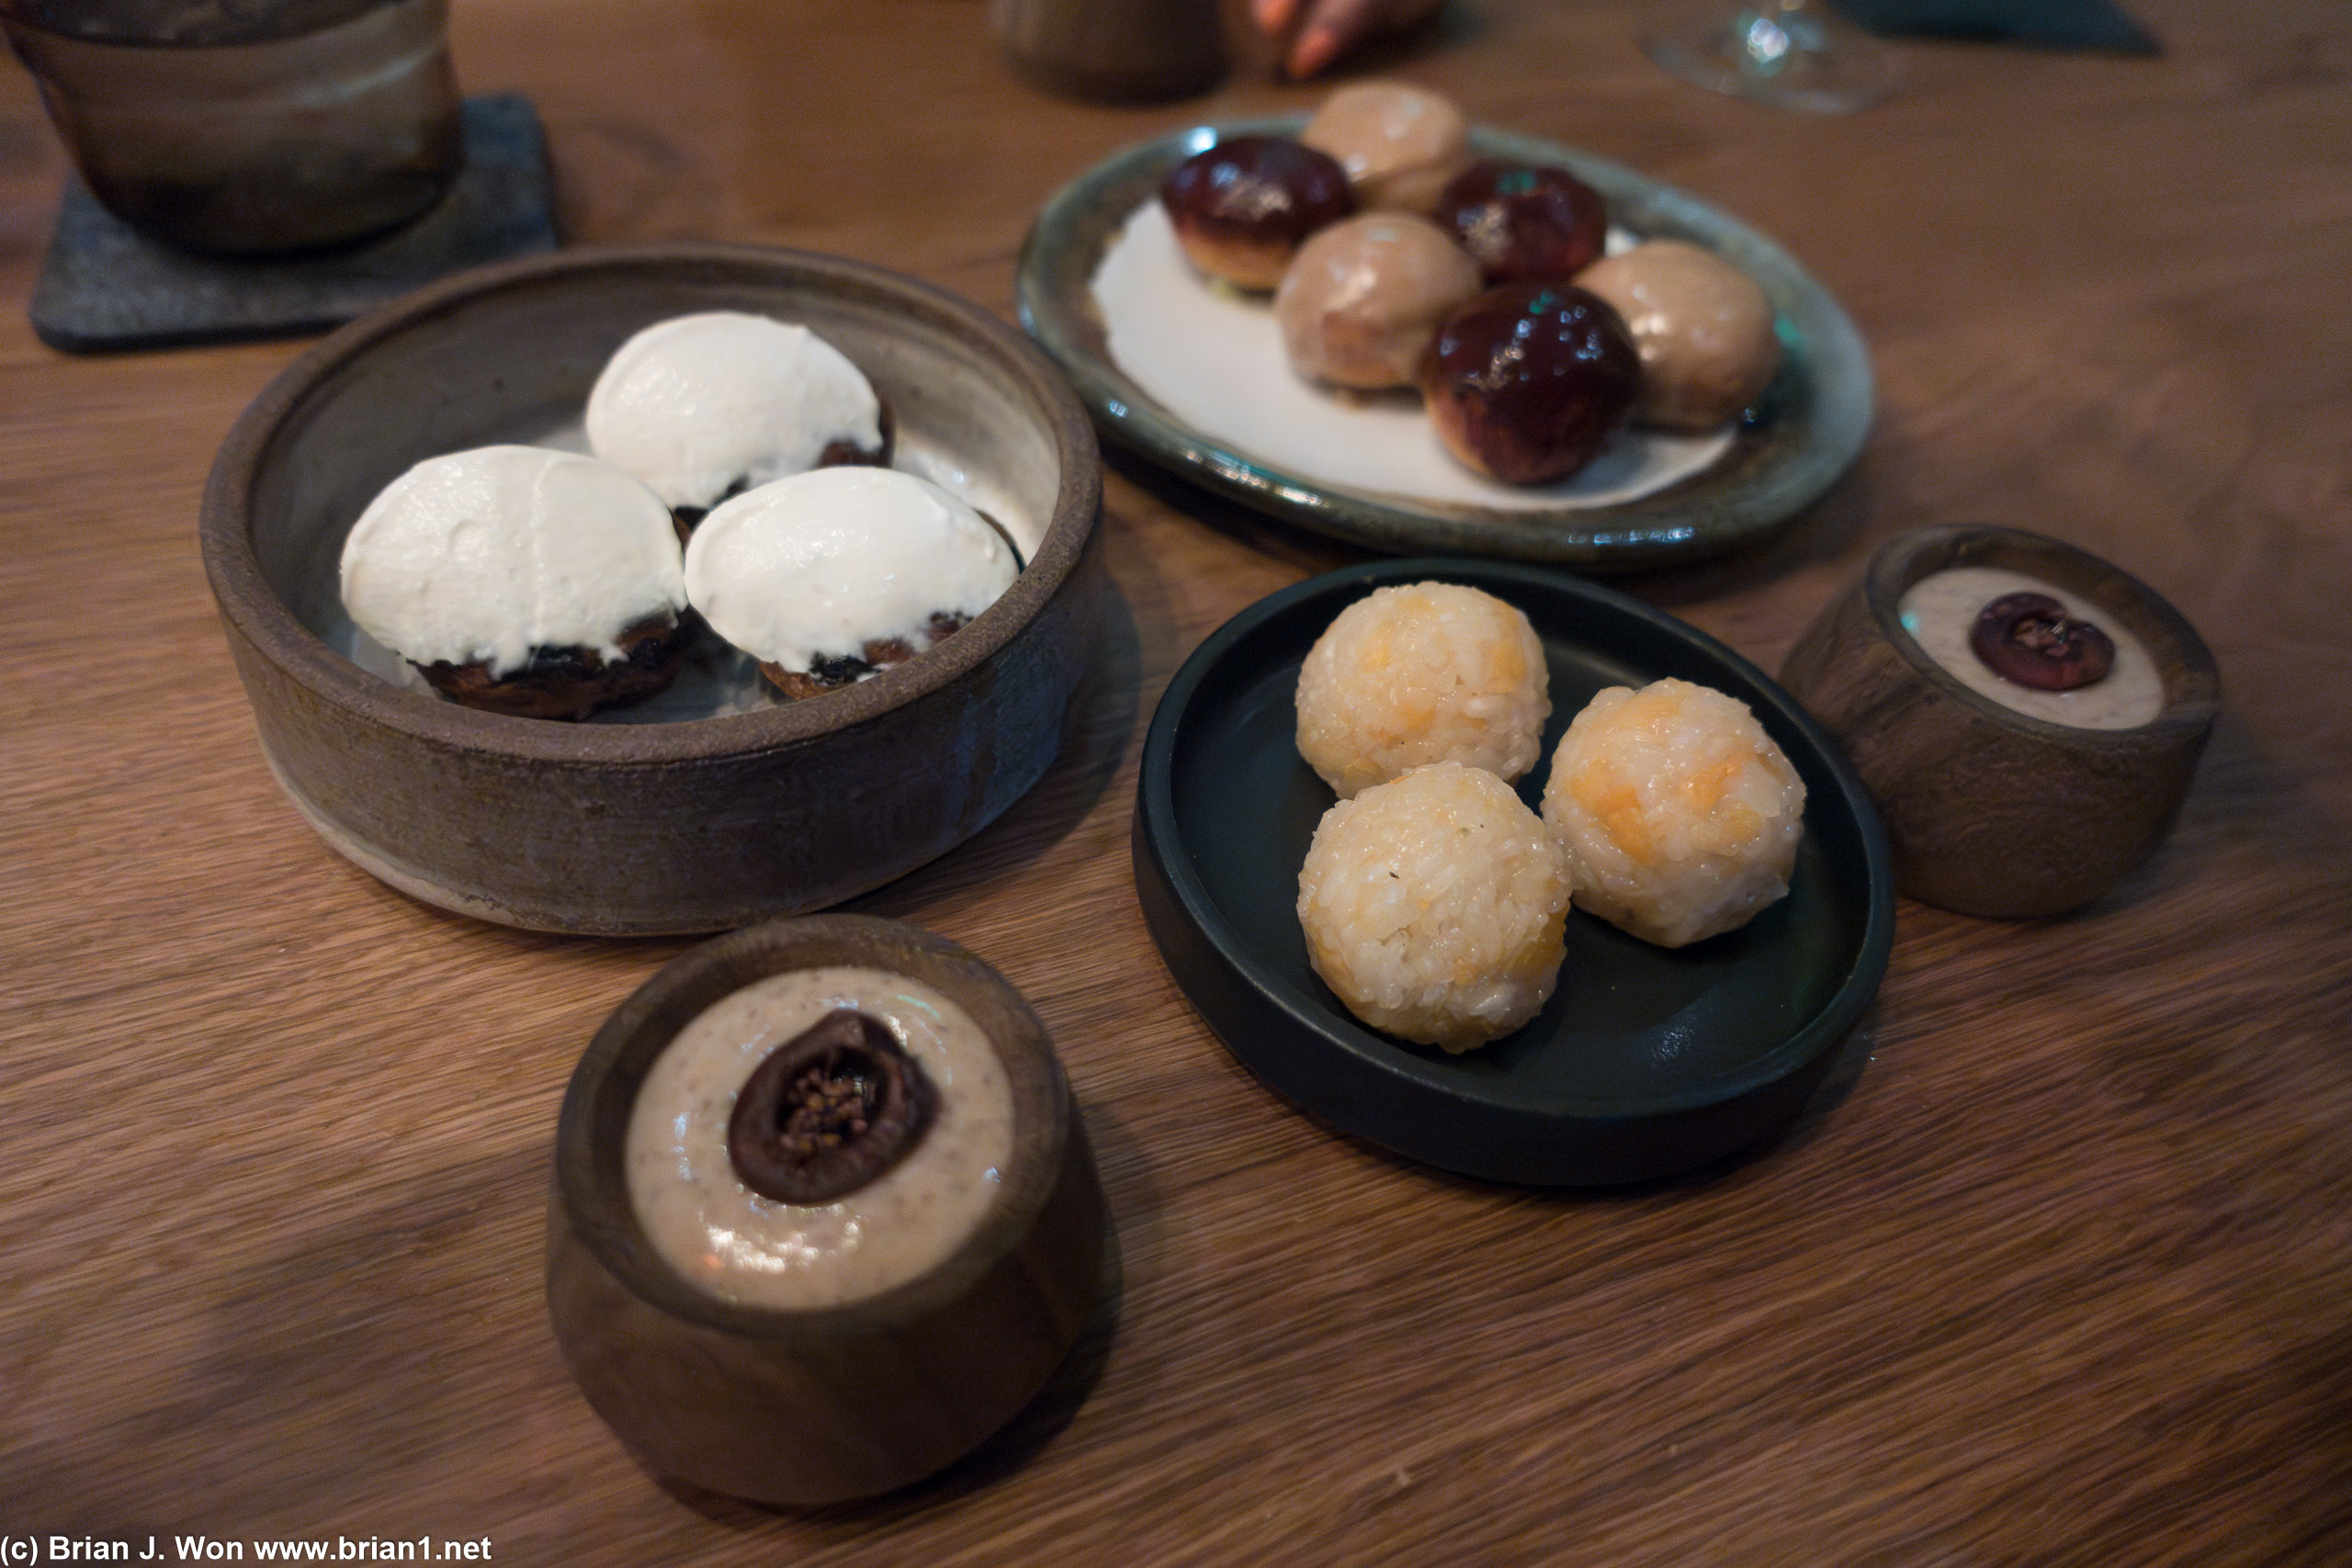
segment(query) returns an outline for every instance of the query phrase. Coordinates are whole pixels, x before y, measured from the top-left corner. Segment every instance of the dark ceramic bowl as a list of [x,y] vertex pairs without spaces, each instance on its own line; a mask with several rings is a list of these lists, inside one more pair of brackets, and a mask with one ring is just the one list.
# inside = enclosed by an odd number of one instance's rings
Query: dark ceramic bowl
[[[1213,634],[1177,673],[1157,708],[1141,763],[1133,839],[1138,897],[1170,972],[1230,1051],[1284,1097],[1342,1129],[1431,1165],[1476,1177],[1533,1185],[1611,1185],[1688,1171],[1770,1136],[1797,1114],[1882,981],[1891,947],[1894,901],[1883,837],[1869,798],[1832,741],[1767,677],[1723,644],[1638,600],[1560,573],[1503,563],[1421,559],[1370,563],[1316,577],[1259,602]],[[1561,983],[1541,1013],[1520,1031],[1461,1055],[1404,1043],[1360,1023],[1313,971],[1295,909],[1299,866],[1333,794],[1296,752],[1295,690],[1304,655],[1343,607],[1380,586],[1430,580],[1468,584],[1525,612],[1546,652],[1553,707],[1539,763],[1516,786],[1532,809],[1566,724],[1600,689],[1675,676],[1723,691],[1747,703],[1805,782],[1804,829],[1788,895],[1738,931],[1669,951],[1571,910]]]
[[[1018,990],[961,946],[893,920],[831,915],[767,922],[708,942],[667,965],[610,1017],[576,1067],[560,1111],[548,1228],[546,1293],[554,1334],[589,1403],[649,1468],[715,1491],[771,1504],[816,1505],[878,1495],[929,1476],[982,1443],[1040,1391],[1101,1300],[1109,1221],[1093,1163],[1049,1036]],[[629,1198],[623,1161],[629,1115],[646,1072],[682,1028],[720,998],[774,974],[842,964],[920,979],[964,1009],[994,1045],[1013,1092],[1012,1147],[997,1200],[957,1250],[908,1284],[840,1306],[792,1311],[732,1304],[696,1289],[663,1262],[645,1234]]]
[[[834,258],[769,249],[700,245],[566,253],[456,276],[334,333],[267,387],[230,434],[209,480],[200,528],[206,566],[270,768],[326,842],[395,887],[445,908],[522,928],[602,934],[692,933],[826,906],[878,886],[943,853],[993,819],[1038,780],[1057,749],[1065,710],[1096,648],[1105,581],[1094,539],[1102,475],[1086,414],[1044,357],[1020,334],[973,305],[889,272]],[[808,323],[860,366],[897,413],[901,467],[947,479],[1025,535],[1027,568],[1000,601],[934,650],[856,685],[797,704],[771,699],[741,668],[703,668],[654,705],[582,725],[518,718],[458,706],[405,680],[403,666],[353,629],[338,601],[338,556],[351,524],[378,491],[422,457],[497,441],[565,441],[607,355],[635,330],[673,314],[742,310]]]
[[[1904,533],[1880,548],[1859,581],[1827,606],[1788,654],[1780,679],[1805,708],[1838,737],[1883,815],[1902,893],[1957,912],[2009,919],[2057,915],[2100,897],[2154,852],[2177,816],[2220,705],[2218,667],[2192,626],[2157,593],[2111,564],[2064,542],[2019,530],[1973,525]],[[1936,572],[1961,566],[1997,567],[2052,583],[2109,612],[2149,650],[2163,689],[2160,712],[2149,723],[2126,729],[2083,728],[2030,716],[1972,690],[1946,671],[1903,627],[1899,606],[1907,589]]]

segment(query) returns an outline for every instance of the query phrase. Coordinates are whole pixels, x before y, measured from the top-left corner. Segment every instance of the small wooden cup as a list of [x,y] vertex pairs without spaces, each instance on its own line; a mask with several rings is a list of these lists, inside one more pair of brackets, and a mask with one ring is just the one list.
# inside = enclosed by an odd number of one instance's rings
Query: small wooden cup
[[[767,1504],[809,1506],[877,1495],[935,1473],[995,1433],[1042,1389],[1099,1302],[1109,1218],[1093,1163],[1047,1032],[1012,985],[961,946],[896,921],[833,914],[753,925],[695,948],[660,971],[606,1021],[575,1069],[560,1112],[548,1226],[546,1293],[554,1334],[589,1403],[649,1469],[717,1492]],[[775,973],[846,964],[906,975],[936,988],[966,1010],[995,1046],[1012,1089],[1013,1146],[996,1204],[946,1260],[908,1284],[836,1308],[782,1310],[728,1303],[695,1288],[665,1265],[639,1224],[626,1185],[623,1153],[632,1104],[648,1069],[683,1027],[720,998]]]
[[[1911,531],[1883,545],[1855,586],[1824,611],[1792,649],[1779,675],[1782,685],[1838,739],[1880,807],[1891,840],[1896,886],[1905,895],[1958,912],[2009,919],[2057,915],[2100,896],[2154,852],[2176,818],[2219,707],[2219,676],[2211,655],[2188,622],[2153,591],[2106,561],[2056,540],[2018,530],[1975,525]],[[2132,729],[2093,730],[2034,719],[1970,690],[1939,666],[1900,625],[1898,608],[1905,590],[1932,573],[1961,566],[1999,567],[2043,579],[2103,607],[2148,648],[2163,682],[2163,706],[2154,720]]]

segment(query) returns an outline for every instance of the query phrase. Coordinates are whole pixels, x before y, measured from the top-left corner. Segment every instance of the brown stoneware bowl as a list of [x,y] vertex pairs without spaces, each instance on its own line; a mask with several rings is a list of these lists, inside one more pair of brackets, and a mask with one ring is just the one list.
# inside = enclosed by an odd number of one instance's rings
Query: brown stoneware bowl
[[[206,566],[269,764],[289,797],[329,844],[392,886],[438,906],[518,927],[581,933],[655,934],[713,931],[835,903],[905,874],[978,831],[1035,783],[1057,750],[1066,709],[1097,645],[1106,581],[1094,539],[1102,483],[1099,454],[1084,412],[1043,355],[1017,333],[971,304],[892,273],[836,258],[752,247],[682,245],[564,253],[458,275],[344,328],[311,348],[266,389],[231,432],[210,474],[200,528]],[[351,626],[339,603],[338,557],[350,525],[379,490],[422,457],[500,441],[575,444],[586,394],[606,358],[632,332],[665,317],[708,310],[751,310],[808,324],[857,363],[896,412],[899,466],[962,489],[1019,537],[1027,567],[1000,601],[932,651],[853,686],[797,704],[772,699],[744,670],[705,665],[656,702],[577,725],[489,714],[441,700]]]
[[[1780,682],[1838,738],[1877,802],[1890,837],[1896,886],[1909,897],[1962,913],[2011,919],[2056,915],[2098,897],[2154,853],[2176,819],[2218,709],[2221,690],[2214,660],[2190,624],[2153,591],[2110,564],[2058,540],[2013,529],[1975,526],[1915,530],[1879,549],[1860,580],[1815,620],[1786,658]],[[2129,728],[2087,728],[2030,716],[1970,689],[1941,667],[1905,628],[1898,610],[1905,591],[1933,573],[1967,566],[2000,568],[2049,582],[2108,613],[2148,649],[2162,692],[2154,718]]]
[[[577,1066],[560,1114],[547,1254],[547,1300],[554,1334],[589,1403],[650,1470],[717,1492],[774,1505],[818,1505],[876,1495],[933,1474],[997,1432],[1043,1388],[1103,1298],[1109,1214],[1067,1083],[1045,1028],[1013,987],[966,949],[897,921],[830,915],[765,922],[709,942],[670,964],[610,1017]],[[652,1064],[685,1023],[725,995],[774,974],[845,964],[913,976],[950,998],[980,1026],[1006,1070],[1012,1094],[1012,1148],[996,1201],[946,1260],[900,1287],[833,1307],[787,1310],[734,1304],[695,1287],[664,1262],[644,1233],[628,1195],[622,1155],[635,1095]]]

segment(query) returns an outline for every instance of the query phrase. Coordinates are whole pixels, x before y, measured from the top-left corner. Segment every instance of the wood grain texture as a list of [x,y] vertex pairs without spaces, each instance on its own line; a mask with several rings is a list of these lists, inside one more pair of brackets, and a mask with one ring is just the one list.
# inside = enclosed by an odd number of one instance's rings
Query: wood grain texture
[[[2125,566],[2184,611],[2220,659],[2225,711],[2173,840],[2115,896],[2062,920],[2007,926],[1905,904],[1887,983],[1815,1107],[1777,1147],[1689,1179],[1608,1196],[1535,1194],[1449,1179],[1334,1134],[1265,1092],[1206,1032],[1161,968],[1136,911],[1126,847],[1136,753],[1159,689],[1208,631],[1259,596],[1352,556],[1123,463],[1109,484],[1105,544],[1115,592],[1100,660],[1046,782],[974,841],[853,907],[915,920],[982,953],[1028,994],[1064,1055],[1120,1230],[1121,1303],[1049,1405],[937,1485],[862,1508],[779,1515],[663,1489],[621,1452],[567,1378],[541,1307],[540,1224],[561,1086],[603,1016],[681,945],[560,939],[488,928],[413,904],[327,852],[279,796],[260,760],[195,552],[197,497],[220,436],[297,344],[73,360],[40,346],[24,321],[63,164],[22,71],[1,73],[0,402],[0,1535],[491,1538],[498,1562],[1144,1563],[2338,1564],[2352,1560],[2352,21],[2324,0],[2230,7],[2133,0],[2168,52],[2154,62],[1917,43],[1905,92],[1860,117],[1814,119],[1709,96],[1665,77],[1633,47],[1631,5],[1466,0],[1385,64],[1459,96],[1475,117],[1584,147],[1687,188],[1775,236],[1844,300],[1871,344],[1882,412],[1858,468],[1780,539],[1739,557],[1626,583],[1770,667],[1888,534],[1928,523],[1995,522],[2053,534]],[[528,93],[548,126],[568,239],[711,238],[792,244],[896,266],[1008,312],[1018,243],[1048,193],[1114,148],[1196,119],[1306,107],[1251,42],[1213,96],[1162,108],[1096,108],[1020,85],[991,51],[980,0],[463,0],[454,39],[465,89]]]

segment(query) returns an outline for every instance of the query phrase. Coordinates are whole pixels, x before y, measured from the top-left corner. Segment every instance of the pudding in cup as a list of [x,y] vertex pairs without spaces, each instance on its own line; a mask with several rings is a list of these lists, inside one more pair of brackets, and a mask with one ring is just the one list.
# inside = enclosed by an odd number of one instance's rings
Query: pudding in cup
[[[964,948],[895,921],[833,914],[751,926],[693,950],[657,975],[606,1021],[574,1073],[560,1116],[548,1247],[548,1303],[556,1337],[589,1403],[647,1468],[702,1488],[762,1503],[808,1506],[876,1495],[931,1476],[984,1442],[1041,1391],[1107,1292],[1109,1221],[1095,1170],[1049,1037],[1016,990]],[[887,1129],[900,1145],[881,1158],[869,1145],[889,1112],[842,1142],[853,1156],[834,1185],[768,1197],[733,1170],[728,1126],[766,1084],[808,1089],[809,1028],[832,1030],[853,1076],[898,1053],[883,1073],[922,1104]],[[818,1156],[784,1174],[786,1183],[828,1162]]]
[[[1884,544],[1854,586],[1826,607],[1790,651],[1780,682],[1838,739],[1878,805],[1888,830],[1897,887],[1907,896],[1958,912],[2008,919],[2058,915],[2100,897],[2154,853],[2177,817],[2220,705],[2219,672],[2192,626],[2155,592],[2109,563],[2060,541],[2016,529],[1980,526],[1918,529]],[[2098,673],[2084,669],[2084,646],[2111,643]],[[1972,636],[1984,638],[1987,654],[1972,652]],[[2001,677],[2004,663],[2024,679]]]

